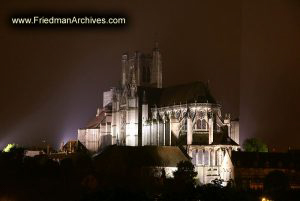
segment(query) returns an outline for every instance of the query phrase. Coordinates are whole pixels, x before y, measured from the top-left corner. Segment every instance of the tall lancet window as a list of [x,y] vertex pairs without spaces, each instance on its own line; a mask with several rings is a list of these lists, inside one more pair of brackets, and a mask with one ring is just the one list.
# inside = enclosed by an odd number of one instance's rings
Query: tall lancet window
[[144,65],[143,68],[143,73],[142,78],[143,76],[143,82],[146,83],[150,82],[150,70],[148,65]]
[[198,153],[198,165],[203,165],[204,161],[203,162],[204,153],[203,155],[203,150],[199,150]]
[[205,150],[204,153],[204,165],[209,165],[209,151]]
[[192,153],[192,162],[194,165],[198,165],[196,163],[196,157],[197,153],[196,150],[193,150]]
[[181,120],[183,121],[182,124],[182,130],[186,132],[187,130],[187,120],[185,119]]
[[207,123],[205,119],[198,119],[196,123],[196,129],[202,130],[206,130],[207,128]]
[[206,127],[207,124],[205,119],[202,119],[201,122],[201,129],[206,129],[207,125]]

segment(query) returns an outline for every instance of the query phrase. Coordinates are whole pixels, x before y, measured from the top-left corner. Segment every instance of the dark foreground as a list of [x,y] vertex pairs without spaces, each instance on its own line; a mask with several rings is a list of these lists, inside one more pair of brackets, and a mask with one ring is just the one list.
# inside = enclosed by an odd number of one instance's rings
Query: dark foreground
[[8,153],[0,153],[0,201],[95,201],[102,200],[106,201],[121,200],[137,200],[141,201],[145,200],[176,200],[181,201],[185,200],[218,201],[255,201],[262,200],[262,196],[276,200],[293,201],[299,200],[300,195],[299,191],[292,190],[288,188],[275,187],[264,191],[254,191],[241,189],[232,182],[227,187],[222,187],[219,180],[207,185],[197,186],[194,179],[195,173],[191,163],[185,163],[179,164],[178,169],[173,178],[169,179],[165,177],[164,171],[161,171],[160,176],[153,176],[153,170],[143,171],[139,167],[121,164],[112,166],[108,169],[106,165],[104,170],[87,153],[77,153],[68,158],[63,159],[60,163],[52,160],[45,156],[31,158],[27,157],[25,159],[21,149],[15,149]]

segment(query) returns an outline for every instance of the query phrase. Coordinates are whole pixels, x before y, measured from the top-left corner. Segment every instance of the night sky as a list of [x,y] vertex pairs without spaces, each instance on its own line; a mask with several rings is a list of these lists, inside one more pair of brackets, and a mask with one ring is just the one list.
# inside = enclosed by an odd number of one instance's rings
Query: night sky
[[[163,65],[163,85],[167,86],[200,80],[208,83],[214,96],[223,107],[223,113],[230,112],[233,118],[240,117],[240,138],[258,137],[277,150],[287,150],[288,147],[300,149],[300,134],[298,126],[300,119],[300,82],[300,0],[250,0],[204,1],[200,0],[190,1],[175,0],[171,1],[123,1],[119,0],[91,1],[87,3],[80,1],[31,1],[23,2],[9,1],[2,1],[0,8],[1,92],[0,107],[0,147],[12,142],[24,145],[44,145],[43,140],[57,148],[61,142],[77,138],[77,129],[84,126],[86,122],[94,116],[97,107],[102,105],[102,92],[118,84],[121,74],[121,53],[137,51],[150,52],[154,46],[154,42],[158,41],[162,53]],[[18,28],[9,24],[10,16],[19,13],[34,13],[75,13],[79,12],[94,13],[121,13],[127,15],[129,23],[127,27],[110,29],[104,28]]]

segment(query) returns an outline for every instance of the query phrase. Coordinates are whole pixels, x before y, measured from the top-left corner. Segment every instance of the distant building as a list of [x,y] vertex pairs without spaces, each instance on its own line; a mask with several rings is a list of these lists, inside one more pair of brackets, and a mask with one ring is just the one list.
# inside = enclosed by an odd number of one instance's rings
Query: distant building
[[72,140],[74,141],[69,141],[65,144],[63,146],[61,151],[67,153],[72,153],[81,152],[79,151],[83,152],[87,152],[87,150],[85,146],[79,141],[77,140]]
[[29,157],[34,157],[40,155],[44,155],[47,153],[45,151],[41,149],[42,150],[36,150],[38,149],[33,150],[29,149],[25,149],[24,152],[24,156]]
[[240,188],[249,189],[261,190],[264,186],[264,180],[268,174],[274,171],[282,171],[287,177],[289,181],[290,187],[293,189],[300,189],[300,153],[291,152],[289,153],[263,152],[232,152],[232,160],[234,168],[234,176],[236,185]]
[[84,145],[81,142],[77,140],[71,140],[64,144],[62,144],[62,145],[59,151],[60,152],[52,152],[47,155],[47,157],[58,162],[62,161],[62,160],[67,158],[71,158],[75,157],[78,153],[88,153],[88,151]]
[[24,148],[24,156],[30,157],[34,157],[40,155],[44,155],[49,154],[53,152],[55,151],[50,146],[50,145],[45,146],[47,147],[28,147]]
[[112,88],[108,92],[104,92],[103,99],[103,109],[97,109],[96,117],[83,128],[78,130],[78,139],[89,151],[96,152],[110,145],[129,146],[183,146],[195,165],[198,172],[198,178],[200,183],[209,183],[215,179],[222,179],[226,182],[233,178],[233,168],[231,160],[231,154],[232,150],[238,150],[239,146],[239,122],[231,120],[230,114],[221,115],[221,105],[217,103],[211,94],[207,84],[200,82],[194,82],[186,84],[164,88],[162,85],[162,56],[157,44],[151,54],[144,54],[136,51],[132,57],[127,54],[122,55],[122,67],[121,86]]

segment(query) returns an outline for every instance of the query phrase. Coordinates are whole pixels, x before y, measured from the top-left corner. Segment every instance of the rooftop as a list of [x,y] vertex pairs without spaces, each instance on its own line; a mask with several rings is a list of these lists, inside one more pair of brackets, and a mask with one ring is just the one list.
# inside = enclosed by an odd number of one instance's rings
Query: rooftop
[[291,168],[295,168],[299,170],[300,168],[300,154],[298,153],[292,153],[286,152],[288,153],[270,152],[244,152],[238,151],[240,152],[232,152],[232,161],[234,165],[234,166],[244,168],[287,168],[285,169]]
[[139,93],[140,97],[144,95],[144,91],[146,96],[146,100],[150,106],[154,106],[155,105],[158,107],[170,106],[171,105],[177,104],[196,103],[194,102],[201,103],[209,103],[216,104],[216,102],[209,90],[207,85],[202,82],[198,81],[200,82],[196,82],[185,84],[173,86],[160,89],[156,88],[144,87],[139,86]]
[[176,167],[178,162],[188,160],[187,156],[177,147],[173,146],[139,146],[135,147],[129,146],[119,146],[113,145],[104,150],[104,151],[95,157],[96,164],[102,165],[107,165],[107,163],[119,165],[122,164],[127,164],[128,166],[143,167],[152,167],[156,166],[163,167]]

